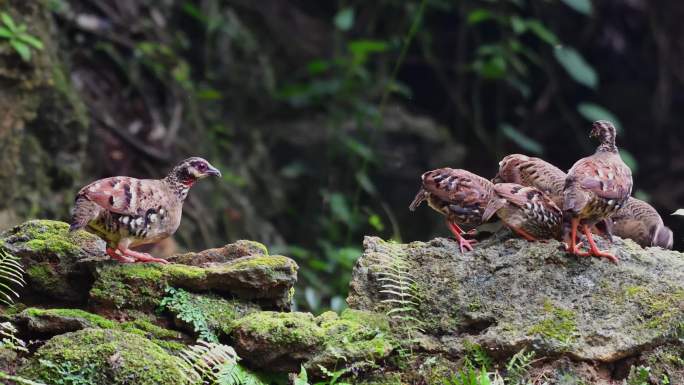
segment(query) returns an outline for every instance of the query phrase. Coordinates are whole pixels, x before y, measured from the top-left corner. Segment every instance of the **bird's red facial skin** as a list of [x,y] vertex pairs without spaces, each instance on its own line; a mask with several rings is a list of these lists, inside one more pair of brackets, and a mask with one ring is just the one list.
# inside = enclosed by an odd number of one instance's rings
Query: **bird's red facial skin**
[[192,186],[196,181],[197,180],[193,178],[189,178],[181,181],[182,184],[188,187],[192,187]]

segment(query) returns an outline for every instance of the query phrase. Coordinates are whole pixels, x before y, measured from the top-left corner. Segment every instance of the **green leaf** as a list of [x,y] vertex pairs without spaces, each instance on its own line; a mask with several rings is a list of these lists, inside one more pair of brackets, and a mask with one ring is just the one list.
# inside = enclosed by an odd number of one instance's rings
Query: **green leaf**
[[521,18],[517,16],[512,16],[510,20],[511,22],[511,26],[513,30],[516,34],[521,34],[525,32],[527,28],[527,23]]
[[511,125],[507,123],[503,123],[499,126],[504,135],[514,142],[522,148],[532,153],[537,154],[543,154],[544,150],[542,145],[538,142],[519,131]]
[[471,11],[468,15],[467,19],[467,23],[471,25],[479,23],[493,18],[494,16],[489,10],[483,9],[478,9]]
[[638,163],[635,157],[628,151],[624,149],[619,149],[619,153],[621,157],[624,162],[631,170],[633,174],[637,173],[639,169],[638,167]]
[[580,115],[590,122],[593,122],[599,120],[607,120],[612,122],[615,126],[618,132],[622,132],[622,126],[619,120],[614,114],[603,107],[599,105],[592,103],[586,102],[578,104],[577,109]]
[[17,40],[10,40],[10,43],[12,46],[25,62],[26,62],[30,61],[31,57],[31,52],[29,47],[25,44]]
[[337,28],[342,31],[347,31],[351,29],[354,23],[354,12],[353,8],[344,8],[338,12],[335,16],[334,23]]
[[358,62],[362,62],[366,59],[369,54],[376,53],[385,52],[389,46],[386,42],[378,40],[367,40],[357,40],[353,41],[348,44],[348,50],[353,54],[356,61]]
[[197,97],[202,100],[219,100],[223,98],[223,95],[218,90],[211,88],[206,88],[199,90],[197,93]]
[[368,223],[377,231],[383,231],[385,227],[380,216],[376,214],[372,214],[368,219]]
[[539,38],[549,44],[554,46],[559,44],[559,40],[557,36],[543,25],[540,21],[535,19],[530,19],[532,20],[528,20],[526,24],[529,30]]
[[332,193],[330,196],[330,206],[332,213],[334,217],[340,220],[349,226],[353,226],[353,221],[352,212],[344,195],[340,193]]
[[593,10],[592,9],[592,4],[590,0],[560,0],[564,3],[571,8],[580,13],[587,15],[591,15]]
[[0,37],[8,38],[12,38],[14,35],[10,30],[4,27],[0,27]]
[[20,34],[17,38],[23,42],[39,50],[42,50],[44,47],[42,41],[28,34]]
[[572,78],[579,83],[591,88],[596,88],[598,81],[598,76],[593,68],[574,48],[566,46],[561,46],[554,49],[554,55],[556,59]]
[[499,79],[503,77],[506,73],[506,69],[507,65],[504,57],[500,55],[496,55],[489,58],[485,60],[477,60],[474,64],[475,69],[483,78],[488,79]]
[[0,13],[0,18],[3,22],[11,31],[15,31],[17,28],[11,16],[5,12],[1,12],[3,13]]
[[294,385],[309,385],[308,380],[308,376],[306,371],[304,367],[302,365],[300,371],[300,372],[296,378],[294,380]]
[[314,75],[322,73],[326,71],[330,66],[330,65],[327,61],[323,60],[313,60],[307,64],[307,70],[309,74]]

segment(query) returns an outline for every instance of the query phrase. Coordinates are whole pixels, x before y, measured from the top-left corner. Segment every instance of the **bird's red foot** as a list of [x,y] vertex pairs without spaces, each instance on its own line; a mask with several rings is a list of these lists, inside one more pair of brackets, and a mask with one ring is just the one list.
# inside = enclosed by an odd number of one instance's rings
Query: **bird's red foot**
[[465,234],[471,235],[474,231],[474,229],[466,233],[459,226],[454,223],[447,221],[447,225],[458,241],[459,242],[459,246],[461,253],[464,253],[464,249],[468,251],[473,251],[473,245],[477,243],[478,241],[474,239],[467,239],[462,236]]
[[135,259],[128,257],[127,256],[118,254],[116,250],[112,248],[107,247],[106,249],[106,253],[113,259],[118,261],[122,263],[131,263],[135,262]]
[[511,227],[512,230],[517,234],[528,241],[532,242],[538,240],[533,236],[529,234],[529,233],[522,229],[521,228]]
[[156,262],[168,265],[169,261],[159,258],[152,257],[150,254],[139,252],[133,250],[127,249],[119,249],[123,254],[130,258],[134,262],[148,263],[149,262]]
[[462,237],[459,237],[458,242],[459,240],[459,246],[461,253],[464,253],[464,248],[468,251],[472,251],[473,249],[473,245],[477,243],[477,240],[471,239],[469,240]]
[[593,238],[588,226],[584,226],[583,230],[586,237],[589,243],[590,248],[589,252],[585,252],[577,253],[577,255],[584,256],[592,256],[606,258],[610,260],[611,262],[616,263],[618,262],[618,258],[614,255],[604,251],[599,250]]

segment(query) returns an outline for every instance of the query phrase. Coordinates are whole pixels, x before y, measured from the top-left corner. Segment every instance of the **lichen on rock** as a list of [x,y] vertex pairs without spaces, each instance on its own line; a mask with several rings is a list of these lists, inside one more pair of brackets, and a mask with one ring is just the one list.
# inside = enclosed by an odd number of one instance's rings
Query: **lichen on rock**
[[364,240],[365,251],[355,267],[348,300],[351,307],[378,312],[388,312],[392,307],[380,278],[391,260],[400,258],[410,266],[411,279],[421,298],[415,305],[425,336],[433,342],[432,348],[452,356],[462,354],[465,340],[474,341],[495,356],[510,356],[523,348],[548,356],[567,356],[577,359],[610,363],[637,354],[648,347],[677,339],[673,333],[684,319],[684,260],[681,253],[653,248],[643,249],[629,240],[616,239],[612,245],[600,241],[600,247],[616,249],[621,261],[616,265],[596,258],[585,258],[568,255],[559,242],[531,243],[518,239],[503,239],[497,236],[486,240],[471,252],[462,255],[453,241],[439,238],[426,243],[396,244],[369,237]]

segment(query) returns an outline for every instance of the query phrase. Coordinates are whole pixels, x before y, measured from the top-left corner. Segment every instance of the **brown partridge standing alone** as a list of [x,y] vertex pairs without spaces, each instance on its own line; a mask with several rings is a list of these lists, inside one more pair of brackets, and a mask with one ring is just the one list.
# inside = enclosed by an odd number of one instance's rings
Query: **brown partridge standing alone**
[[495,195],[488,204],[482,219],[487,222],[495,213],[505,225],[521,236],[529,241],[534,241],[542,239],[559,238],[562,224],[562,211],[551,198],[535,187],[523,186],[513,183],[499,183],[494,185]]
[[671,249],[673,245],[673,232],[666,226],[665,226],[661,217],[655,209],[647,203],[636,198],[630,197],[624,205],[609,219],[612,223],[612,230],[614,234],[623,238],[629,238],[634,240],[643,247],[656,246],[667,249]]
[[460,226],[476,227],[482,223],[482,219],[485,209],[493,194],[493,184],[484,178],[462,169],[443,168],[425,172],[422,176],[422,186],[409,207],[412,212],[426,199],[430,207],[446,216],[447,225],[459,242],[461,253],[464,249],[471,250],[474,240],[468,240],[463,237],[464,232]]
[[103,238],[107,244],[107,254],[114,259],[124,262],[157,262],[166,263],[164,259],[153,258],[149,254],[133,251],[130,247],[157,242],[172,235],[177,229],[180,223],[183,203],[187,196],[189,190],[196,181],[208,176],[222,176],[219,171],[202,158],[194,157],[185,160],[174,167],[165,178],[158,180],[147,179],[143,180],[124,176],[106,178],[94,182],[82,188],[77,194],[71,220],[70,231],[83,228]]
[[[612,123],[605,121],[595,121],[590,136],[599,138],[600,144],[595,153],[576,162],[569,171],[565,182],[563,208],[565,224],[565,237],[569,252],[578,255],[591,255],[607,258],[617,263],[617,256],[599,250],[592,237],[589,227],[615,214],[624,205],[631,194],[633,184],[631,171],[622,160],[615,144],[616,130]],[[581,226],[590,246],[590,253],[579,252],[576,242],[578,226]]]

